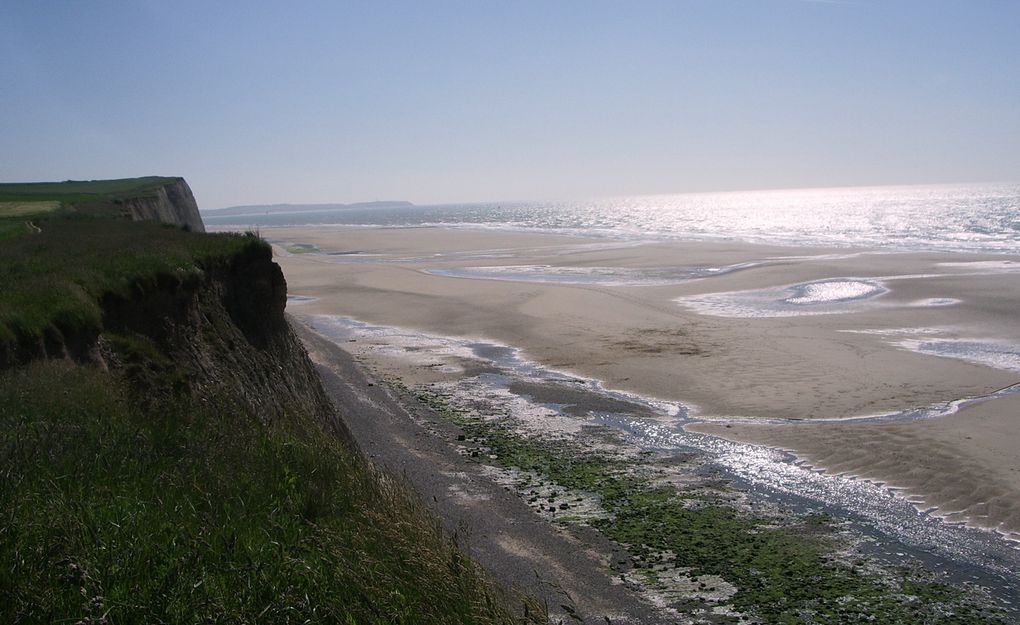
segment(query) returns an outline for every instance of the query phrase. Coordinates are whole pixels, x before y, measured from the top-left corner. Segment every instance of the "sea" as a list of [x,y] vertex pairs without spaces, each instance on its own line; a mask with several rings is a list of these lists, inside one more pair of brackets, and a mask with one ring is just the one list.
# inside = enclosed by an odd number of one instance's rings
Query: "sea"
[[206,225],[260,228],[273,226],[324,225],[401,227],[422,226],[526,231],[627,239],[738,241],[789,246],[854,247],[878,248],[893,251],[938,251],[1006,254],[1020,254],[1020,183],[861,187],[652,195],[569,201],[545,201],[492,202],[335,209],[282,214],[266,211],[236,216],[202,215]]

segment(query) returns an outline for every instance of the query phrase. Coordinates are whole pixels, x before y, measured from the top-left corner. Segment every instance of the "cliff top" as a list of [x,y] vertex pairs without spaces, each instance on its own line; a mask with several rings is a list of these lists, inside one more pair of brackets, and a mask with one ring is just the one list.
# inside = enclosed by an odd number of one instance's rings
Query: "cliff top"
[[39,231],[39,221],[71,213],[110,218],[156,221],[178,225],[201,232],[205,230],[191,191],[182,177],[149,176],[136,178],[82,181],[12,183],[0,183],[0,241]]
[[184,179],[179,177],[169,177],[150,176],[144,177],[106,180],[47,182],[15,183],[0,183],[0,216],[4,213],[3,204],[9,203],[40,202],[58,201],[64,204],[71,204],[109,197],[124,195],[137,197],[156,190],[169,184],[174,184]]
[[83,182],[0,184],[0,306],[0,369],[30,358],[36,354],[62,348],[75,339],[98,333],[101,324],[100,299],[111,296],[127,296],[133,291],[166,280],[187,281],[214,264],[247,252],[270,253],[266,244],[253,236],[188,233],[179,226],[156,222],[162,215],[139,218],[135,211],[138,200],[156,197],[172,186],[186,185],[181,178],[150,177],[133,179]]

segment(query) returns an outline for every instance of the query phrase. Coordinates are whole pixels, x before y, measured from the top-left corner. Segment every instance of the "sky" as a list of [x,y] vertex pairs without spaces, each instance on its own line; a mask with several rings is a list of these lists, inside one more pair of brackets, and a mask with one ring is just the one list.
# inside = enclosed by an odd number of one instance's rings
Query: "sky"
[[0,182],[180,175],[188,179],[202,208],[261,203],[349,202],[394,199],[418,203],[560,199],[698,191],[1019,180],[1020,170],[1020,0],[674,0],[663,2],[540,1],[284,2],[0,0]]

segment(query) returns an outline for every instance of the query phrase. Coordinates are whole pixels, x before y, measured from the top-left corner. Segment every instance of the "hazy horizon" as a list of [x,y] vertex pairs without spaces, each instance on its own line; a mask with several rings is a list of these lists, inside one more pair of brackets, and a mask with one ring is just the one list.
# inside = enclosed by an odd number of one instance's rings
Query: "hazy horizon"
[[777,0],[691,0],[620,5],[608,2],[518,3],[308,3],[297,9],[275,6],[138,3],[130,6],[21,4],[0,8],[0,77],[9,88],[0,93],[0,128],[6,148],[0,159],[0,181],[31,181],[164,175],[184,175],[204,208],[281,203],[348,203],[395,199],[422,204],[550,200],[833,187],[1012,182],[1020,165],[1020,3],[988,3]]
[[896,183],[872,185],[866,184],[848,185],[734,189],[695,190],[672,192],[618,194],[578,197],[506,198],[482,198],[429,202],[418,202],[413,199],[401,197],[385,197],[366,199],[353,199],[342,201],[323,200],[299,202],[288,201],[268,202],[257,202],[214,207],[210,206],[200,206],[201,212],[235,208],[248,207],[349,205],[394,202],[406,202],[422,207],[452,205],[494,204],[503,203],[511,204],[518,203],[609,201],[615,199],[665,197],[690,195],[757,194],[794,192],[829,191],[844,189],[862,190],[886,188],[890,189],[944,187],[973,187],[1007,185],[1020,185],[1020,180],[985,180],[983,181],[960,181],[925,183]]

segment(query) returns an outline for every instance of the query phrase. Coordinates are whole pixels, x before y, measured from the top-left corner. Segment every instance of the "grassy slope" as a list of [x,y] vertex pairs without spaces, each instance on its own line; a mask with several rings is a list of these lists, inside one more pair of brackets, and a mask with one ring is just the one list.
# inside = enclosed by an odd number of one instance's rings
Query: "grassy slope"
[[56,622],[107,618],[110,623],[257,622],[392,623],[518,623],[506,597],[490,586],[474,564],[449,541],[409,492],[368,470],[334,439],[310,426],[271,429],[224,403],[168,406],[143,414],[133,407],[131,393],[97,370],[49,362],[6,374],[0,384],[0,560],[0,621],[11,623]]
[[[270,425],[226,395],[199,401],[176,394],[140,403],[139,390],[117,374],[63,362],[38,362],[0,373],[0,598],[0,622],[167,623],[206,622],[451,623],[520,623],[518,604],[488,582],[475,564],[449,541],[411,493],[372,470],[324,430],[313,414]],[[33,230],[17,231],[0,246],[0,341],[101,330],[101,298],[112,293],[127,297],[143,292],[162,280],[196,280],[205,265],[265,243],[254,237],[187,233],[177,228],[62,212],[36,217]]]

